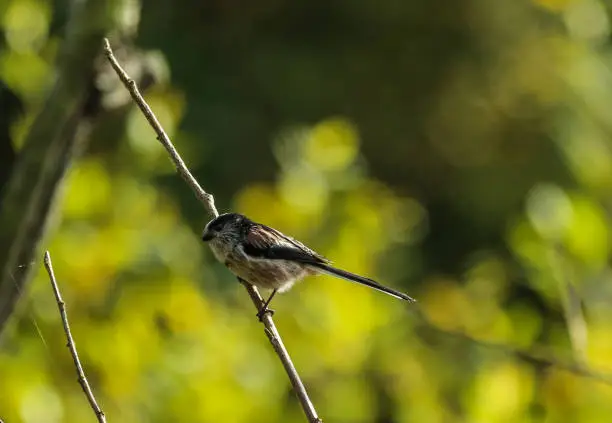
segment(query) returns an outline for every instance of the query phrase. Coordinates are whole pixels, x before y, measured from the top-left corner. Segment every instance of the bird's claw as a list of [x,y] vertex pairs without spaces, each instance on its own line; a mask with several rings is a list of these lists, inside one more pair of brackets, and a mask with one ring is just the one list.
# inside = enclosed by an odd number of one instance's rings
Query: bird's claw
[[256,315],[261,323],[262,319],[263,321],[263,316],[267,313],[269,313],[271,317],[272,316],[273,316],[275,312],[274,310],[269,308],[266,306],[265,306],[261,308]]

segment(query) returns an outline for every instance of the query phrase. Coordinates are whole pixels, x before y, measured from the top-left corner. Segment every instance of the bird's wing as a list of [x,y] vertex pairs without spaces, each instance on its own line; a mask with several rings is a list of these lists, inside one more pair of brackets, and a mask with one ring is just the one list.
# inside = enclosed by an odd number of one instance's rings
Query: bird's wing
[[328,263],[328,260],[296,240],[287,236],[276,230],[267,226],[259,224],[253,224],[246,232],[244,247],[244,252],[253,258],[279,260],[287,260],[299,262],[307,264]]

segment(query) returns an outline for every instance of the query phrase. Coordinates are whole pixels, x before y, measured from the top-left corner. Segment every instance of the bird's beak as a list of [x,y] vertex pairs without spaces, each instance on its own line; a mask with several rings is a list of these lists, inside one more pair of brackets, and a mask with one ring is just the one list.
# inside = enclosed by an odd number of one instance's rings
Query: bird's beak
[[202,235],[202,240],[205,241],[209,241],[213,239],[214,238],[214,234],[210,231],[205,230]]

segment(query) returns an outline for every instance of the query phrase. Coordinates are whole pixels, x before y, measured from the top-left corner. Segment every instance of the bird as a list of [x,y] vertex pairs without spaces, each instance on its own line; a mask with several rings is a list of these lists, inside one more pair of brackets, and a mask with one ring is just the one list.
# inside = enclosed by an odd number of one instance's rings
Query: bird
[[224,213],[214,218],[206,224],[202,234],[202,240],[208,243],[215,257],[229,269],[240,280],[256,287],[273,290],[257,314],[260,319],[264,313],[273,311],[267,307],[277,292],[282,293],[287,291],[298,281],[309,275],[326,274],[364,285],[399,299],[414,303],[415,299],[401,292],[383,285],[371,279],[332,266],[331,261],[293,238],[288,236],[273,228],[253,221],[241,213]]

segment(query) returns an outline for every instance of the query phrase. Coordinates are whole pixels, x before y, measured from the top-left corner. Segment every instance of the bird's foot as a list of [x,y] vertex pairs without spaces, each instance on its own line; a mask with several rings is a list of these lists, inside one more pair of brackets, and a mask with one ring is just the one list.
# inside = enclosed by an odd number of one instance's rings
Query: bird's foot
[[275,312],[273,309],[267,307],[267,305],[264,305],[258,312],[256,315],[261,323],[263,320],[264,315],[268,313],[271,316],[273,316]]

